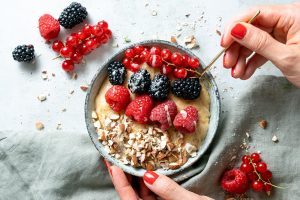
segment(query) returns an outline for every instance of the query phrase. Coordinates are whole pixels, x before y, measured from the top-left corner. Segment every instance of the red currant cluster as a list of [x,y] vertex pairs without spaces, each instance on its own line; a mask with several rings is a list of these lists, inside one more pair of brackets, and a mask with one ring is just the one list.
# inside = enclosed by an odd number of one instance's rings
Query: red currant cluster
[[139,70],[142,63],[147,62],[151,67],[156,68],[160,68],[160,72],[165,75],[169,75],[173,74],[174,77],[179,78],[185,78],[188,76],[195,76],[196,70],[200,67],[200,63],[198,59],[190,57],[186,54],[182,54],[178,52],[172,52],[168,49],[162,49],[156,46],[150,47],[145,47],[141,45],[138,45],[126,50],[125,53],[125,58],[123,59],[123,63],[127,69],[131,70],[131,71],[135,72]]
[[56,52],[60,54],[60,56],[66,59],[62,64],[62,68],[66,71],[70,71],[74,70],[74,63],[81,63],[84,55],[87,55],[95,49],[108,42],[108,40],[112,38],[112,33],[110,29],[108,29],[108,23],[105,21],[100,21],[94,26],[87,24],[84,26],[82,30],[76,33],[71,33],[66,39],[65,44],[61,41],[57,40],[52,43],[52,49]]
[[250,155],[244,155],[242,158],[242,163],[240,167],[240,170],[244,172],[247,176],[248,180],[251,182],[251,186],[253,190],[259,192],[264,190],[268,194],[270,194],[271,189],[273,185],[270,180],[271,180],[272,176],[272,172],[268,170],[267,165],[266,163],[262,161],[260,155],[257,153],[253,153]]

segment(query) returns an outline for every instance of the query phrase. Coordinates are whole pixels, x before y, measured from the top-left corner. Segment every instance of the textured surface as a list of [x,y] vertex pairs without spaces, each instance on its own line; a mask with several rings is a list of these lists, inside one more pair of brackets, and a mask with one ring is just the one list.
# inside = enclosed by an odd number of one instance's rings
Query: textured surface
[[[113,191],[109,184],[105,171],[98,170],[98,153],[90,141],[86,132],[84,117],[84,103],[85,93],[80,90],[80,85],[88,84],[101,64],[113,53],[119,49],[112,47],[112,43],[98,49],[87,57],[87,64],[79,67],[77,80],[71,80],[60,68],[62,59],[51,60],[56,56],[40,36],[37,27],[39,17],[43,14],[48,13],[58,18],[60,13],[71,1],[21,1],[6,1],[5,8],[0,14],[3,28],[0,39],[0,56],[1,60],[0,89],[0,138],[8,137],[0,142],[0,169],[8,173],[1,173],[1,183],[6,183],[0,192],[2,199],[12,199],[36,197],[35,199],[59,199],[63,198],[76,199],[111,199],[116,196],[114,192],[109,193],[99,189],[102,184],[107,191]],[[224,125],[219,134],[223,137],[217,144],[227,141],[226,145],[232,144],[232,136],[236,129],[242,129],[241,134],[250,129],[257,134],[253,138],[256,148],[263,152],[263,156],[273,170],[276,183],[281,183],[290,187],[286,190],[277,190],[275,199],[296,199],[299,185],[299,162],[292,162],[296,156],[290,157],[291,153],[298,155],[299,134],[296,132],[300,122],[294,120],[299,119],[299,112],[292,114],[300,102],[292,100],[297,96],[293,93],[286,97],[286,90],[282,90],[280,94],[274,97],[278,91],[276,84],[268,84],[251,81],[245,81],[235,80],[230,77],[230,72],[222,68],[221,59],[212,71],[220,90],[222,96]],[[129,2],[118,0],[94,2],[90,0],[80,1],[89,13],[89,21],[93,24],[102,19],[108,20],[116,41],[120,46],[125,46],[124,37],[128,37],[133,42],[151,38],[169,39],[172,34],[181,32],[178,42],[183,45],[183,38],[194,34],[202,48],[193,51],[206,63],[218,52],[220,38],[216,33],[217,29],[222,31],[222,27],[228,19],[243,9],[256,4],[292,2],[288,0],[259,0],[253,1],[233,0],[220,4],[217,0],[209,1],[200,0],[189,1],[182,6],[182,1],[153,1],[145,8],[146,1],[134,0]],[[222,170],[217,163],[223,160],[212,159],[203,173],[186,183],[193,191],[218,196],[223,194],[208,190],[213,186],[217,187],[217,180]],[[38,62],[34,65],[16,63],[12,58],[11,53],[16,45],[31,42],[35,47]],[[268,63],[255,74],[272,74],[280,77],[280,72]],[[256,123],[262,115],[269,121],[271,126],[266,133],[256,127]],[[222,159],[227,160],[227,150],[220,149],[212,151],[215,159],[220,153]],[[45,124],[45,130],[41,132],[35,131],[35,123],[38,119]],[[196,21],[195,31],[190,25],[182,26],[182,31],[177,31],[179,22],[191,24]],[[42,93],[49,94],[47,100],[41,103],[35,98]],[[42,70],[47,70],[49,75],[49,81],[42,80],[41,75]],[[274,132],[279,138],[279,144],[274,144],[270,138]],[[250,92],[255,85],[257,89],[264,87],[263,92]],[[62,130],[55,130],[58,122],[62,123]],[[253,115],[250,121],[247,115],[250,111]],[[152,16],[153,10],[157,12],[157,16]],[[74,94],[69,94],[70,90],[75,90]],[[290,106],[282,107],[283,102]],[[72,166],[66,166],[65,163],[72,163]],[[50,76],[53,71],[57,76]],[[198,21],[201,16],[204,11],[202,20]],[[63,108],[67,108],[66,112],[62,112]],[[66,32],[63,28],[61,35]],[[208,172],[212,176],[205,176]],[[191,14],[187,19],[186,14]],[[243,99],[241,93],[245,94]]]

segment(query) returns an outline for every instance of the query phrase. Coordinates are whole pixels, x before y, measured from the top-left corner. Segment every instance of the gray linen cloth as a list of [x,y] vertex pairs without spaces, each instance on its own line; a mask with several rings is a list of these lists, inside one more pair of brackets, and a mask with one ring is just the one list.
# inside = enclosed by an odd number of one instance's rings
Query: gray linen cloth
[[[240,92],[239,100],[233,104],[225,105],[224,117],[219,127],[217,135],[211,147],[203,158],[182,175],[187,177],[181,184],[191,191],[218,199],[224,199],[224,194],[219,185],[221,175],[226,168],[240,165],[240,157],[244,152],[240,147],[246,136],[247,131],[250,135],[250,152],[261,151],[263,158],[273,173],[273,183],[286,187],[286,189],[274,189],[272,194],[271,199],[300,199],[300,149],[299,145],[300,137],[300,90],[292,86],[283,78],[267,76],[261,76],[253,79],[244,90]],[[86,200],[93,199],[118,199],[117,195],[114,190],[107,172],[98,153],[89,138],[88,134],[70,133],[62,133],[0,132],[0,181],[0,200],[29,199],[44,199],[48,200],[65,199],[82,199]],[[270,199],[264,193],[258,193],[248,192],[250,199]],[[258,125],[258,121],[263,118],[269,122],[267,129],[263,130]],[[271,139],[275,134],[279,140],[276,144]]]

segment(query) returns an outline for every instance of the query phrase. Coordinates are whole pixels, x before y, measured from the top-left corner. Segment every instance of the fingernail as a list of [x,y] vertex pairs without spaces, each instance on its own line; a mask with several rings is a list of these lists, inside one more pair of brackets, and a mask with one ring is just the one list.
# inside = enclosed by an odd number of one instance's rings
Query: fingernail
[[144,174],[143,178],[146,182],[152,185],[156,180],[159,176],[159,175],[152,171],[148,171]]
[[225,63],[226,51],[225,52],[223,58],[223,67],[225,67]]
[[235,75],[235,66],[231,68],[231,75],[234,79],[235,77],[234,78]]
[[224,33],[221,37],[220,47],[221,46],[223,46],[223,43]]
[[111,167],[109,162],[104,159],[103,161],[105,165],[111,176],[112,176],[112,172]]
[[241,24],[237,23],[239,24],[237,24],[232,28],[231,33],[232,36],[239,39],[243,39],[246,34],[247,30],[245,26]]

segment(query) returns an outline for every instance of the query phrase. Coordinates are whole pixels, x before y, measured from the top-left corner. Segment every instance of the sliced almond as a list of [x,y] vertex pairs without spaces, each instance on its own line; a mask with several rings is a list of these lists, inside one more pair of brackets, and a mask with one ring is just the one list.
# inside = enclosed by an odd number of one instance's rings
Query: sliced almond
[[177,40],[175,36],[171,36],[170,40],[171,42],[176,44],[177,42]]
[[96,112],[94,111],[92,111],[91,116],[93,119],[98,119],[98,116]]
[[100,128],[101,126],[100,121],[95,121],[93,124],[95,128]]
[[46,100],[47,99],[47,95],[42,94],[37,97],[40,102],[41,100],[41,102]]
[[119,119],[120,117],[120,115],[116,114],[111,114],[110,117],[111,120],[115,120],[114,121]]
[[38,121],[35,123],[35,125],[36,129],[40,131],[44,129],[44,124],[42,122]]
[[155,169],[155,165],[153,161],[150,161],[146,163],[146,169],[149,171],[154,171]]
[[168,167],[173,170],[177,169],[181,166],[176,162],[171,162],[173,163],[169,163]]
[[167,155],[161,152],[159,152],[157,156],[157,159],[160,160],[164,159],[166,156]]

